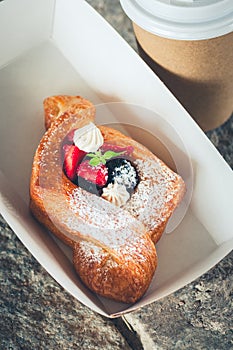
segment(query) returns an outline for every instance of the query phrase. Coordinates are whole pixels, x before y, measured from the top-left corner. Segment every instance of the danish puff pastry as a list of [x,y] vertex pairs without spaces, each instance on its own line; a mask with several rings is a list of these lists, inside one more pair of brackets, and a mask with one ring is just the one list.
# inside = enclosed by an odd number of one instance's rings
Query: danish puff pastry
[[44,101],[45,123],[47,130],[41,140],[34,157],[30,185],[30,209],[35,218],[43,225],[72,248],[74,267],[83,283],[95,293],[122,302],[133,303],[143,296],[150,284],[157,266],[157,257],[155,244],[161,236],[168,220],[184,195],[185,185],[181,177],[172,171],[159,159],[146,148],[131,138],[107,126],[96,126],[94,122],[95,116],[95,109],[92,103],[78,96],[51,96]]

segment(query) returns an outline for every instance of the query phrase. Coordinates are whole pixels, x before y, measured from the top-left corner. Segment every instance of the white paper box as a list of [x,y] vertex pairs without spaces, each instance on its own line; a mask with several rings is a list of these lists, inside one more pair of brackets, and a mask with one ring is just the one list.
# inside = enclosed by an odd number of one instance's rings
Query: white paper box
[[[205,272],[231,251],[233,244],[233,218],[232,214],[233,180],[232,171],[203,133],[183,108],[163,84],[138,56],[109,25],[84,0],[20,0],[8,0],[0,3],[0,103],[1,107],[0,150],[1,174],[0,178],[1,200],[1,213],[24,244],[47,271],[68,291],[81,302],[96,311],[108,317],[115,317],[152,302],[180,288]],[[45,97],[56,94],[79,94],[97,104],[104,102],[126,102],[130,105],[118,104],[126,112],[123,119],[114,116],[118,122],[127,122],[151,131],[174,154],[173,158],[188,186],[187,204],[191,201],[182,221],[178,220],[175,224],[176,228],[171,234],[164,234],[157,247],[159,260],[159,266],[148,292],[140,301],[133,305],[128,305],[114,302],[98,297],[82,285],[74,271],[70,259],[71,252],[61,243],[51,237],[31,216],[28,209],[28,190],[31,167],[34,152],[44,131],[42,102]],[[115,104],[103,106],[112,116],[113,112]],[[98,115],[98,122],[108,122],[103,114]],[[147,110],[146,114],[138,113],[141,106]],[[154,149],[153,139],[149,148]]]

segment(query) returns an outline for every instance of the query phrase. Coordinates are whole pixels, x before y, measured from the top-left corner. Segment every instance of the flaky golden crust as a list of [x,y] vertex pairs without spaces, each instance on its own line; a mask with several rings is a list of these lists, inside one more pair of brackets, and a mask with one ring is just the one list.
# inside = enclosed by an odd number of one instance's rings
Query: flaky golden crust
[[138,244],[124,253],[124,251],[119,251],[117,258],[115,256],[111,255],[101,247],[95,246],[92,242],[84,241],[79,242],[75,245],[74,254],[74,265],[79,275],[85,284],[95,292],[103,296],[116,300],[120,300],[127,303],[132,303],[138,300],[145,292],[149,286],[150,283],[157,265],[157,257],[154,245],[148,235],[144,235]]
[[[153,242],[157,242],[161,235],[169,218],[184,194],[184,181],[147,149],[130,138],[113,129],[103,126],[99,127],[106,143],[115,143],[122,146],[133,146],[133,158],[141,179],[134,194],[128,204],[121,208],[117,207],[103,199],[83,190],[69,181],[62,171],[61,156],[61,143],[69,131],[83,126],[94,120],[94,107],[85,100],[82,106],[81,98],[73,97],[56,96],[45,100],[45,123],[48,128],[37,149],[33,162],[30,186],[30,208],[35,218],[43,225],[73,249],[73,259],[75,268],[85,285],[98,294],[119,301],[130,303],[137,301],[146,291],[153,277],[157,264],[157,257],[155,247]],[[61,104],[61,100],[63,104],[63,114],[57,112],[56,103]],[[68,113],[65,106],[72,106]],[[148,188],[151,192],[148,197],[147,192]],[[163,194],[163,199],[159,198]]]
[[66,114],[70,116],[81,113],[85,110],[90,116],[94,114],[95,108],[91,102],[87,100],[80,96],[57,95],[58,96],[54,96],[46,98],[43,103],[44,107],[45,115],[45,125],[46,131],[50,127],[53,121],[60,116]]

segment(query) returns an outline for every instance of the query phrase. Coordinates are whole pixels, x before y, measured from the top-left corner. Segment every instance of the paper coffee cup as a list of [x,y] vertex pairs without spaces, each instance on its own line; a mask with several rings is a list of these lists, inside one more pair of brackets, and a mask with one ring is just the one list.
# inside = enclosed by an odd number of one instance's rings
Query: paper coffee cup
[[132,21],[140,55],[156,73],[204,130],[212,129],[219,126],[229,118],[233,111],[233,0],[120,0],[123,9]]

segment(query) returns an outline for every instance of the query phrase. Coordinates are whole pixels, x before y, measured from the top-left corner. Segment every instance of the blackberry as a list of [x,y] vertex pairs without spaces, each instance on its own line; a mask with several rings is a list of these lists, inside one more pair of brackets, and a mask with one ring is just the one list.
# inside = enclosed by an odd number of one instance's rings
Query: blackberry
[[130,161],[124,158],[115,158],[110,160],[109,160],[106,165],[108,169],[108,183],[112,183],[116,182],[119,184],[124,185],[129,192],[133,192],[139,181],[139,177],[135,167],[133,165]]

